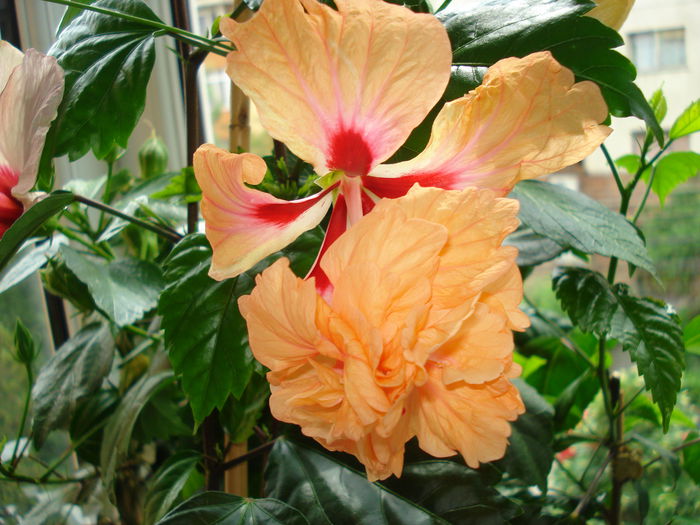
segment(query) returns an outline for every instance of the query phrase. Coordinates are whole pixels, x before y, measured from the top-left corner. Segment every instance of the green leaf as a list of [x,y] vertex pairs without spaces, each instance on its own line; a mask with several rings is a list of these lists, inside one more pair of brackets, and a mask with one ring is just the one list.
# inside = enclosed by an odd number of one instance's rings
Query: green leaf
[[226,525],[309,525],[309,521],[296,509],[281,501],[269,498],[259,499],[243,498],[239,496],[218,492],[203,492],[186,501],[165,516],[157,525]]
[[551,405],[544,400],[533,387],[522,381],[514,381],[519,390],[525,406],[525,413],[520,415],[512,425],[512,433],[509,439],[510,443],[504,458],[495,464],[504,469],[509,475],[523,481],[528,485],[536,485],[546,492],[547,488],[547,479],[554,457],[552,445],[553,441],[553,424],[554,410]]
[[549,50],[559,62],[572,70],[579,80],[591,80],[598,84],[612,114],[618,116],[634,115],[643,119],[653,131],[659,142],[663,142],[663,133],[651,107],[635,83],[636,70],[630,61],[612,48],[622,45],[623,40],[616,32],[593,18],[580,16],[594,7],[594,3],[584,0],[492,0],[459,8],[455,7],[437,15],[446,27],[452,45],[454,63],[476,66],[489,66],[501,59],[512,56],[523,57],[533,52]]
[[685,347],[687,352],[697,355],[700,355],[700,314],[688,322],[683,330],[683,335]]
[[245,274],[233,279],[215,281],[208,276],[211,253],[211,249],[204,235],[194,234],[186,237],[174,248],[165,263],[165,277],[167,285],[161,296],[158,307],[163,319],[162,326],[165,332],[165,344],[175,373],[182,380],[182,387],[189,400],[196,421],[200,422],[215,408],[222,409],[229,395],[240,396],[248,383],[253,369],[253,359],[247,344],[247,334],[245,322],[238,311],[237,300],[239,296],[249,292],[253,285],[252,278]]
[[103,484],[111,495],[114,480],[117,470],[126,458],[128,453],[134,426],[140,413],[151,397],[156,394],[159,390],[172,383],[173,375],[170,370],[152,375],[144,375],[133,384],[120,401],[105,427],[100,454],[101,478]]
[[37,447],[41,447],[50,431],[57,428],[66,428],[78,402],[96,391],[109,371],[113,359],[114,349],[113,342],[108,327],[100,323],[93,323],[86,326],[59,348],[41,370],[32,391],[34,421],[32,431]]
[[[72,21],[84,12],[83,8],[67,6],[61,19],[58,27],[56,31],[56,36],[60,35],[61,32],[69,26]],[[89,5],[95,3],[96,0],[81,0],[81,3]]]
[[613,290],[620,304],[611,322],[611,336],[619,340],[624,350],[630,353],[631,358],[637,365],[639,374],[643,376],[647,390],[651,390],[653,400],[658,404],[661,411],[664,432],[668,431],[669,422],[676,400],[677,393],[680,389],[682,373],[685,367],[685,350],[683,344],[683,334],[675,316],[668,312],[665,304],[649,299],[642,299],[629,295],[626,285],[617,284]]
[[[103,428],[108,418],[113,414],[120,398],[116,388],[103,389],[84,399],[78,404],[71,420],[69,430],[72,443],[81,443],[76,449],[79,458],[96,466],[100,465],[100,452],[103,435]],[[100,430],[94,430],[100,426]]]
[[254,373],[239,400],[230,396],[219,415],[219,418],[231,442],[240,443],[248,439],[253,433],[253,429],[267,404],[267,400],[270,392],[269,382],[261,375]]
[[[116,144],[126,149],[128,140],[144,109],[146,90],[155,58],[155,29],[138,23],[96,12],[85,11],[73,20],[59,35],[49,54],[55,56],[65,72],[65,94],[56,118],[47,137],[47,151],[43,155],[53,157],[68,154],[71,161],[81,157],[91,149],[98,159],[105,158]],[[161,21],[146,4],[139,0],[97,0],[93,6],[116,10],[126,14],[159,22]]]
[[196,468],[202,456],[199,452],[185,450],[177,453],[167,459],[150,480],[145,498],[144,521],[146,525],[151,525],[166,514],[181,498],[181,494],[191,478],[196,477],[203,478]]
[[[682,455],[683,459],[683,463],[682,465],[684,469],[699,487],[700,485],[700,442],[684,447]],[[698,432],[690,432],[683,443],[685,444],[698,439]]]
[[624,169],[628,174],[632,175],[636,174],[641,166],[641,159],[639,155],[633,154],[629,154],[620,157],[614,161],[615,165],[619,168]]
[[497,474],[496,482],[500,476],[492,465],[481,465],[477,471],[454,461],[434,459],[404,465],[401,478],[390,477],[381,484],[418,505],[431,511],[450,523],[458,523],[462,525],[500,525],[518,514],[518,508],[513,502],[503,496],[485,479],[488,475],[485,471],[491,470]]
[[700,154],[690,151],[684,152],[673,152],[666,155],[660,159],[654,168],[654,178],[652,182],[652,190],[657,194],[662,205],[669,194],[680,184],[697,175],[700,171]]
[[336,525],[409,523],[413,525],[432,524],[443,524],[447,522],[419,506],[392,493],[381,485],[368,482],[364,475],[327,455],[285,438],[278,438],[271,452],[265,475],[267,495],[285,501],[301,511],[311,524],[317,525],[328,524]]
[[57,191],[45,197],[20,216],[5,233],[0,239],[0,271],[4,270],[12,258],[26,240],[34,234],[44,222],[57,213],[61,211],[69,204],[74,201],[74,197],[72,193],[61,191]]
[[192,167],[189,166],[182,169],[180,173],[170,175],[170,182],[163,188],[151,196],[155,199],[166,199],[174,197],[181,197],[185,203],[197,202],[201,200],[201,190],[194,176],[194,172]]
[[696,132],[700,130],[700,99],[690,104],[676,120],[673,125],[670,131],[669,136],[670,139],[676,139]]
[[12,260],[4,270],[0,272],[0,294],[14,286],[22,282],[28,277],[38,271],[42,266],[46,264],[47,260],[57,253],[60,246],[68,242],[68,239],[62,235],[58,234],[48,238],[37,237],[28,239],[22,246],[15,255]]
[[598,202],[578,192],[556,185],[544,182],[528,180],[520,182],[510,195],[520,201],[521,207],[519,216],[523,223],[537,233],[551,239],[562,246],[568,246],[585,253],[593,253],[623,259],[654,274],[654,268],[643,241],[636,228],[621,215],[610,210]]
[[661,123],[664,119],[667,113],[668,108],[666,99],[661,88],[659,88],[654,92],[649,100],[649,103],[653,111],[658,122]]
[[514,246],[518,249],[517,266],[535,266],[553,259],[565,251],[565,248],[548,238],[535,233],[530,229],[522,226],[506,238],[504,245]]
[[600,336],[608,332],[612,315],[617,307],[617,300],[605,278],[600,274],[586,268],[568,267],[553,277],[553,288],[563,308],[567,312],[573,323],[585,332],[592,332]]
[[97,306],[119,326],[128,325],[140,319],[147,312],[157,305],[159,295],[164,283],[160,270],[155,264],[133,258],[122,258],[106,263],[72,249],[66,245],[60,249],[67,266],[79,280],[86,284]]

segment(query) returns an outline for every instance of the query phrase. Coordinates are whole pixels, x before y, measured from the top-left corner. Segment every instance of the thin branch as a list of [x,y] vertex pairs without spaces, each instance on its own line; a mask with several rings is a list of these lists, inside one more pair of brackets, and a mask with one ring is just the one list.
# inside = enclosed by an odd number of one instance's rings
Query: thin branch
[[[683,449],[691,446],[700,443],[700,437],[683,443],[669,450],[672,452],[677,452]],[[647,469],[651,465],[663,459],[663,456],[659,455],[643,465],[643,469]]]
[[616,184],[621,195],[624,193],[625,189],[620,177],[616,166],[605,144],[601,144],[600,147],[604,155],[614,177]]
[[612,459],[612,455],[608,454],[602,465],[601,465],[583,497],[571,515],[573,518],[577,518],[583,510],[597,488],[604,472],[608,464]]
[[103,211],[132,223],[157,234],[171,242],[176,243],[180,241],[182,237],[181,235],[172,232],[150,222],[142,220],[122,212],[119,210],[103,203],[79,195],[75,195],[75,200],[89,206]]
[[255,457],[263,453],[272,447],[276,443],[276,438],[251,450],[246,453],[231,460],[225,463],[223,463],[222,468],[224,471],[232,468],[242,463],[246,462]]

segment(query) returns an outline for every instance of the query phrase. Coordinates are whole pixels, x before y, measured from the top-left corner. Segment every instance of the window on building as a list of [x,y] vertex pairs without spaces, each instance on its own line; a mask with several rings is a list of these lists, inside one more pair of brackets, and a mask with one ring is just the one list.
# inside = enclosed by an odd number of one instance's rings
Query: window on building
[[633,60],[639,71],[648,71],[680,68],[686,65],[685,38],[685,30],[681,28],[673,29],[635,33],[630,35],[630,41]]

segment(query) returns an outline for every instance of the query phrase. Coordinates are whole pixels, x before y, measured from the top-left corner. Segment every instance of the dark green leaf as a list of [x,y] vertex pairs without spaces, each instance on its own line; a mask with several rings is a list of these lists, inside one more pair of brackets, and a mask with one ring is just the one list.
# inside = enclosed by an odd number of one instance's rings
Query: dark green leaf
[[[690,477],[694,480],[696,484],[700,486],[700,442],[695,443],[685,447],[682,454],[683,460],[683,467]],[[697,440],[699,436],[697,432],[690,432],[686,438],[684,444]]]
[[246,441],[253,433],[253,429],[265,408],[270,391],[269,385],[265,378],[259,374],[254,373],[246,388],[239,399],[229,398],[220,413],[219,418],[231,442],[238,443]]
[[517,261],[518,266],[535,266],[553,259],[565,251],[565,248],[548,238],[535,233],[531,229],[524,227],[520,227],[517,231],[507,237],[504,244],[514,246],[518,249],[518,254]]
[[[64,97],[47,139],[47,154],[53,157],[68,154],[71,161],[81,157],[91,149],[97,158],[103,158],[109,154],[114,144],[126,148],[128,139],[144,109],[146,90],[155,58],[155,29],[138,23],[96,12],[86,11],[72,21],[61,33],[49,53],[57,58],[59,63],[66,73]],[[93,6],[115,10],[134,16],[160,22],[158,18],[146,4],[139,0],[97,0]]]
[[180,197],[185,203],[197,202],[201,200],[201,190],[196,180],[192,167],[184,167],[179,174],[170,174],[170,181],[164,188],[151,195],[155,199],[166,199],[174,197]]
[[[59,25],[56,31],[56,36],[60,35],[61,32],[77,17],[84,12],[84,9],[77,7],[71,7],[66,7],[63,15],[59,23]],[[97,0],[81,0],[81,3],[86,4],[93,4]]]
[[[94,394],[82,400],[78,405],[72,417],[69,430],[72,442],[81,444],[75,449],[79,458],[96,466],[100,465],[100,451],[103,434],[102,428],[113,412],[119,401],[119,395],[115,388],[100,390]],[[96,431],[96,427],[101,429]]]
[[594,7],[594,3],[584,0],[492,0],[459,8],[454,6],[438,15],[448,31],[452,45],[455,63],[476,66],[489,66],[501,59],[512,56],[523,57],[533,52],[550,50],[556,59],[575,73],[578,79],[592,80],[600,86],[611,113],[617,116],[635,115],[645,120],[660,142],[663,142],[663,133],[648,102],[634,83],[636,72],[631,61],[610,48],[621,46],[623,41],[616,32],[592,18],[579,16]]
[[511,192],[511,196],[519,200],[521,204],[519,217],[525,225],[531,228],[534,232],[547,237],[563,246],[568,246],[585,253],[593,253],[622,259],[654,273],[653,265],[649,258],[643,241],[635,227],[619,214],[615,213],[596,201],[580,193],[560,186],[539,181],[520,181],[516,188]]
[[165,263],[167,285],[159,300],[159,311],[162,316],[166,347],[175,373],[181,379],[183,389],[189,400],[196,421],[200,422],[215,408],[221,409],[229,395],[240,396],[248,383],[253,367],[252,356],[247,346],[247,335],[245,322],[238,311],[237,298],[252,289],[253,281],[246,273],[236,278],[217,282],[208,276],[211,250],[205,237],[199,233],[186,237],[174,248]]
[[119,326],[130,324],[138,320],[147,312],[157,305],[159,295],[164,284],[160,269],[153,263],[133,258],[124,258],[108,263],[103,262],[65,246],[60,249],[67,266],[79,280],[86,284],[97,306]]
[[109,370],[113,359],[114,348],[110,332],[107,326],[99,323],[92,323],[85,327],[58,349],[41,370],[32,391],[34,420],[32,433],[38,448],[42,445],[50,430],[67,426],[78,402],[98,389]]
[[400,495],[438,515],[450,523],[458,523],[462,525],[500,525],[519,512],[514,503],[501,495],[496,489],[485,482],[482,471],[495,468],[489,465],[482,465],[478,470],[472,469],[453,461],[445,460],[430,460],[405,465],[401,477],[387,479],[382,484]]
[[28,239],[18,251],[6,268],[0,272],[0,293],[1,293],[18,284],[41,268],[47,261],[51,257],[56,254],[60,246],[68,241],[67,237],[57,234],[49,238],[45,238],[37,237]]
[[170,457],[158,470],[150,481],[145,499],[144,518],[145,525],[150,525],[154,523],[173,507],[181,498],[181,494],[191,477],[202,477],[198,471],[197,466],[201,458],[201,454],[194,451],[181,451]]
[[26,240],[33,235],[44,222],[57,213],[61,211],[75,199],[72,193],[61,191],[57,191],[49,195],[34,205],[19,218],[12,225],[4,234],[0,239],[0,271],[4,270],[14,255]]
[[664,432],[667,431],[671,415],[681,383],[682,373],[685,367],[685,351],[683,343],[683,334],[675,316],[668,312],[666,305],[650,299],[642,299],[629,295],[626,285],[616,285],[614,291],[620,305],[611,321],[611,336],[619,340],[625,351],[629,352],[632,359],[637,365],[639,374],[643,376],[647,390],[651,390],[652,397],[661,410]]
[[608,333],[612,315],[617,307],[617,301],[607,281],[601,274],[585,268],[569,267],[564,269],[553,278],[553,287],[557,297],[560,301],[563,309],[568,313],[573,323],[585,332],[592,332],[598,335]]
[[52,294],[62,298],[68,300],[77,311],[81,313],[86,313],[94,311],[96,307],[95,303],[86,285],[76,277],[74,273],[68,268],[63,260],[59,258],[53,258],[48,262],[47,267],[40,272],[41,278],[45,289]]
[[505,470],[509,475],[522,481],[529,485],[536,485],[546,492],[547,486],[547,479],[554,457],[552,446],[553,440],[553,425],[554,409],[531,386],[521,381],[515,380],[526,408],[524,413],[512,424],[512,433],[509,439],[510,443],[504,458],[496,464]]
[[227,525],[309,525],[307,519],[296,509],[279,500],[269,498],[261,499],[252,499],[219,492],[203,492],[184,502],[163,518],[158,525]]
[[673,152],[666,155],[660,159],[654,168],[654,177],[652,183],[652,189],[659,198],[662,205],[669,194],[673,191],[675,187],[695,176],[700,172],[700,154],[690,151],[684,152]]
[[101,475],[102,483],[111,494],[112,486],[117,470],[127,456],[129,449],[133,428],[142,409],[153,395],[173,381],[173,375],[170,370],[152,375],[147,374],[143,376],[133,384],[120,401],[116,409],[108,421],[104,431],[100,455]]
[[700,130],[700,99],[690,104],[676,120],[673,125],[668,136],[672,139],[676,139],[691,134]]
[[368,482],[365,476],[325,454],[311,449],[285,438],[279,438],[270,455],[265,477],[267,495],[285,501],[301,511],[313,525],[329,524],[338,525],[409,523],[413,525],[447,523],[441,518],[385,489],[382,485]]

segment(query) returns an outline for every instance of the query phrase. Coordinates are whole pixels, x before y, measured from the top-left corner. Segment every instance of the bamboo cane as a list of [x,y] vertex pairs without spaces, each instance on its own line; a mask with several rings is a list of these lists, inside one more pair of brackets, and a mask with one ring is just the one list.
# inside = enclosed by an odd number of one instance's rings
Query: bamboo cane
[[[231,109],[229,127],[229,148],[231,152],[249,151],[251,131],[249,117],[250,101],[238,86],[232,83],[230,103]],[[248,466],[246,461],[225,472],[224,484],[226,492],[244,497],[248,496]],[[246,441],[239,443],[229,443],[225,461],[229,461],[246,453],[248,448]],[[241,21],[248,19],[253,14],[249,9],[245,9],[237,19]],[[242,0],[233,0],[233,12],[238,7]]]

